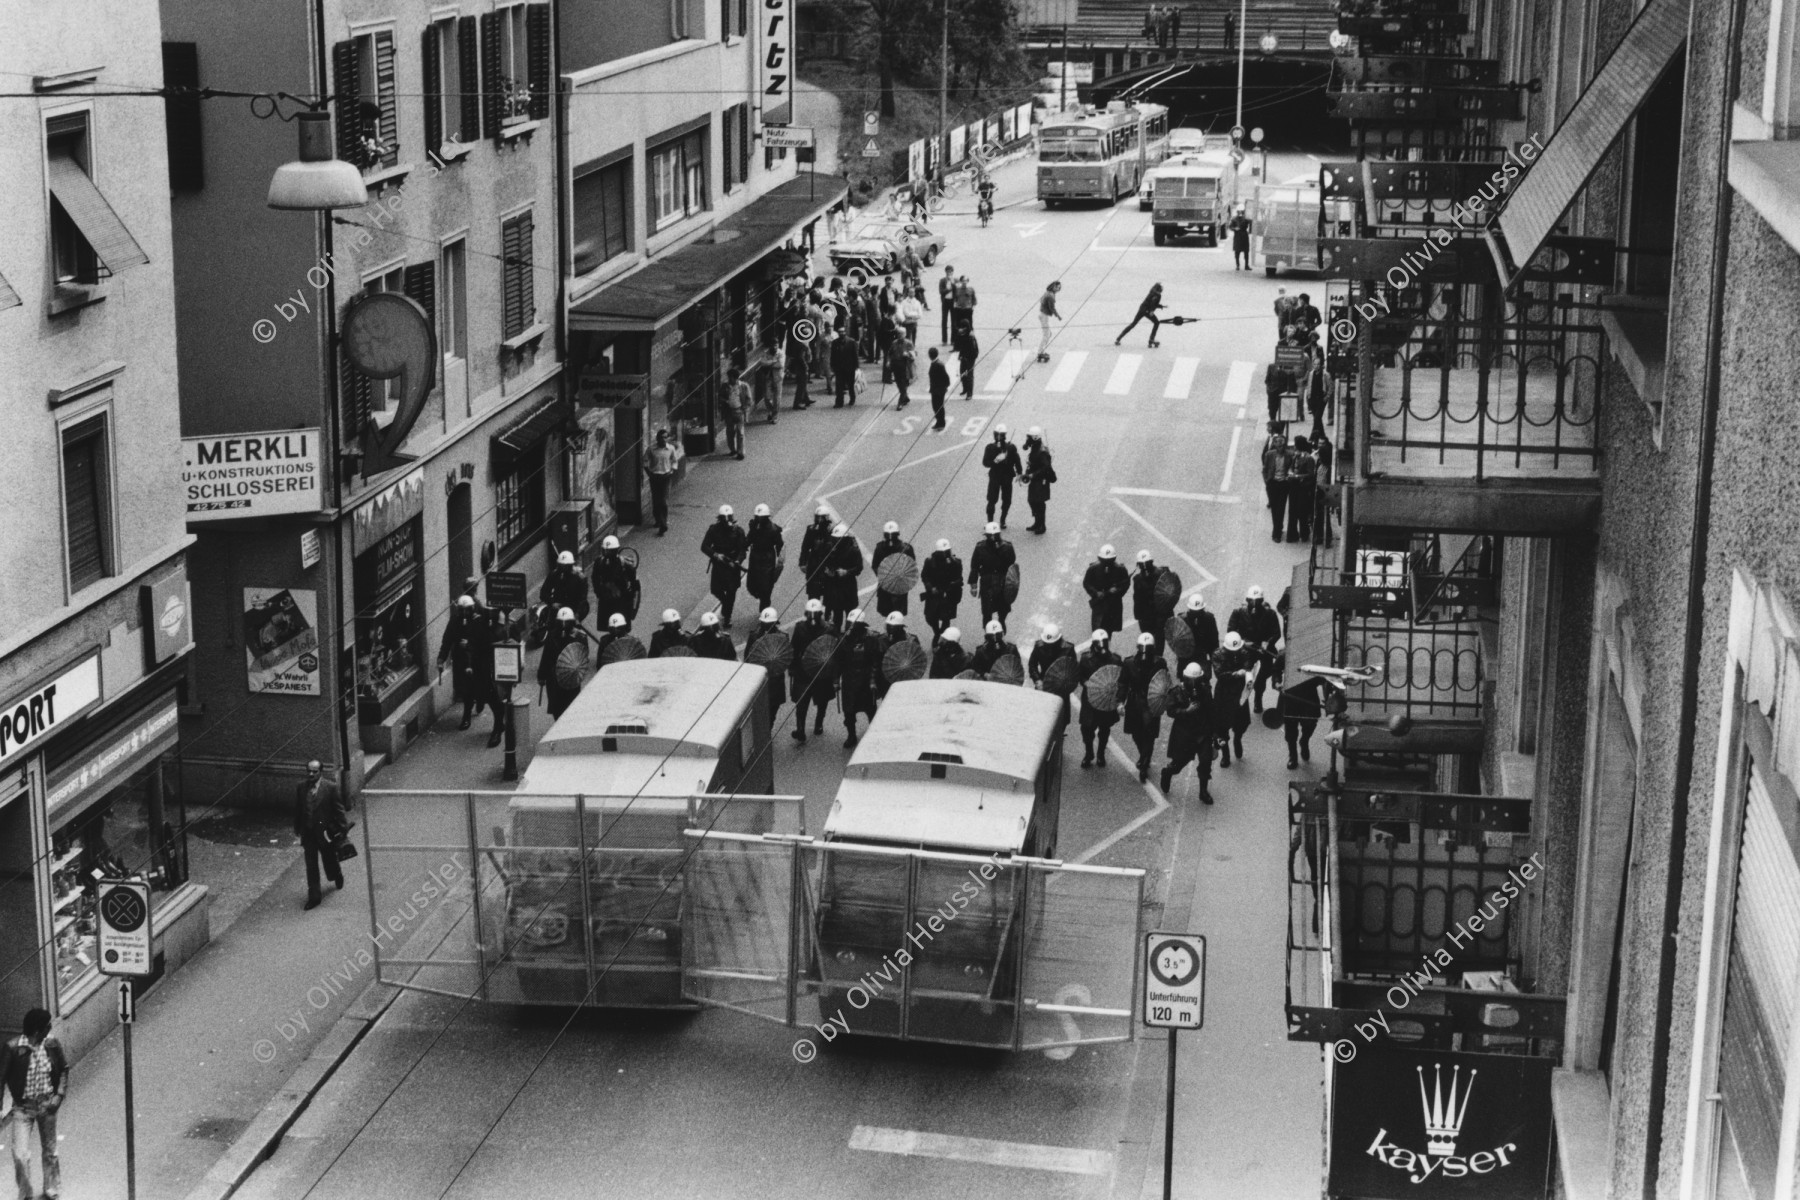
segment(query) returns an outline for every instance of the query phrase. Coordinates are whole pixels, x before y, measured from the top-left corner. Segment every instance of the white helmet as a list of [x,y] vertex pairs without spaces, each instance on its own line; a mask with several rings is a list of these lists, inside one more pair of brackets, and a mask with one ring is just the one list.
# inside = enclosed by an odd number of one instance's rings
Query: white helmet
[[1142,549],[1136,553],[1135,562],[1140,565],[1152,562],[1152,554],[1146,549]]
[[608,623],[610,628],[627,628],[628,622],[622,613],[613,613],[609,618]]
[[829,506],[822,504],[815,509],[815,517],[829,517],[833,514]]
[[1027,434],[1028,438],[1037,439],[1042,439],[1043,432],[1040,426],[1033,425],[1029,428]]
[[883,527],[884,534],[897,534],[901,531],[898,523],[890,520],[885,523]]
[[718,515],[722,517],[730,517],[734,515],[734,511],[731,505],[726,504],[719,506]]
[[456,602],[459,608],[473,608],[476,603],[475,598],[471,595],[466,594],[459,597]]
[[1116,552],[1114,547],[1110,544],[1105,544],[1099,549],[1098,556],[1100,560],[1108,561],[1116,559]]
[[993,433],[997,436],[1005,437],[1008,432],[1008,425],[1001,423],[993,426]]
[[847,616],[847,624],[861,624],[865,623],[865,615],[863,610],[859,608],[850,611]]
[[1093,644],[1099,644],[1108,643],[1110,636],[1109,631],[1102,629],[1094,629],[1090,635],[1089,642]]
[[951,551],[951,544],[949,540],[940,538],[936,543],[935,549],[940,552],[947,552]]
[[573,621],[577,618],[572,608],[564,606],[558,609],[556,616],[557,620],[562,621]]
[[1223,648],[1229,651],[1238,651],[1243,649],[1244,643],[1242,636],[1238,632],[1233,631],[1225,634],[1222,642]]
[[771,511],[768,505],[758,503],[753,510],[753,516],[760,517],[767,517],[771,516]]
[[1196,661],[1190,663],[1184,668],[1182,673],[1184,678],[1189,679],[1197,679],[1202,676],[1203,670],[1200,664]]
[[619,549],[620,545],[618,538],[612,535],[608,535],[602,539],[602,550],[615,550]]
[[1263,600],[1264,593],[1261,587],[1253,585],[1246,590],[1245,597],[1247,601]]
[[573,565],[575,561],[573,553],[569,551],[563,551],[558,554],[557,559],[558,565]]
[[1056,623],[1046,624],[1041,634],[1041,641],[1048,643],[1055,643],[1061,639],[1060,628]]
[[1193,611],[1201,611],[1205,609],[1203,597],[1199,593],[1195,593],[1188,598],[1187,605],[1188,610]]
[[1141,648],[1155,647],[1155,637],[1151,633],[1145,632],[1139,634],[1137,638],[1137,645]]
[[996,635],[1003,634],[1004,630],[1000,621],[997,618],[989,620],[985,627],[985,633],[989,635]]
[[715,612],[708,611],[701,616],[699,624],[703,628],[712,628],[717,627],[720,623],[719,615]]
[[960,630],[955,627],[949,627],[943,633],[940,638],[941,641],[959,644],[962,636]]
[[886,614],[886,623],[889,628],[898,627],[903,627],[906,623],[906,615],[897,611],[893,611]]
[[848,525],[840,522],[833,527],[831,533],[834,538],[843,538],[849,534]]
[[671,608],[663,611],[661,620],[665,623],[679,623],[681,619],[681,614],[676,610]]
[[817,598],[812,598],[807,601],[805,605],[804,611],[809,614],[822,614],[825,610],[822,600]]
[[1001,533],[1001,528],[998,522],[990,521],[984,525],[984,534],[995,535]]
[[779,614],[777,610],[771,606],[762,610],[758,617],[760,621],[768,623],[776,623],[779,619]]

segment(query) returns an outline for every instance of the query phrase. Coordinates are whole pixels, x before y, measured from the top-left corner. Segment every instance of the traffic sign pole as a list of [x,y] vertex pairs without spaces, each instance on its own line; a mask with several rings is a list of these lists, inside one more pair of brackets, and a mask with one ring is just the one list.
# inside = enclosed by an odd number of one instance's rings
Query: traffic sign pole
[[1200,1029],[1204,1023],[1205,937],[1198,935],[1155,931],[1145,934],[1145,965],[1141,1018],[1145,1026],[1169,1030],[1163,1192],[1164,1200],[1172,1200],[1174,1127],[1176,1099],[1177,1040],[1180,1029]]
[[123,1086],[125,1113],[125,1150],[127,1181],[127,1200],[135,1200],[135,1129],[133,1055],[134,1001],[129,980],[120,979],[119,1011],[122,1024]]
[[1176,1096],[1176,1074],[1178,1030],[1170,1028],[1168,1043],[1167,1092],[1165,1138],[1163,1200],[1172,1200],[1172,1178],[1174,1123]]

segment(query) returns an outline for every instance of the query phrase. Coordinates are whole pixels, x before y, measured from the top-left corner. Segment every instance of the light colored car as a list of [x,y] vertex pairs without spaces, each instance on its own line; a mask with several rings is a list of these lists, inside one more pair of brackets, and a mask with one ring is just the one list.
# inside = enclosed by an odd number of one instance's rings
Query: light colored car
[[910,244],[924,265],[931,266],[945,247],[945,239],[920,222],[899,220],[871,219],[861,223],[849,232],[832,240],[827,250],[835,271],[843,275],[856,266],[875,273],[888,273],[898,270],[903,251]]
[[1168,152],[1170,156],[1204,152],[1208,146],[1208,137],[1203,131],[1189,127],[1181,127],[1171,130],[1168,136]]

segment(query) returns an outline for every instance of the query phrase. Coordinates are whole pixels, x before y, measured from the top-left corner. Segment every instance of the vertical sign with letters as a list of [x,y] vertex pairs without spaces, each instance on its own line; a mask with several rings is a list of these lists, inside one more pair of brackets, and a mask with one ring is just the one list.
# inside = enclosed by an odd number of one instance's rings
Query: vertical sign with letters
[[762,0],[762,56],[759,75],[762,94],[760,123],[764,125],[784,125],[792,123],[793,42],[791,0]]

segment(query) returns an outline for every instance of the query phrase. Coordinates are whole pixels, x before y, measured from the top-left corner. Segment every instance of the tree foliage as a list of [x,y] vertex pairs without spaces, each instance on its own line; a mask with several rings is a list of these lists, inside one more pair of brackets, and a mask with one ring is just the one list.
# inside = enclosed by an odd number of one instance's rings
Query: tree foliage
[[887,117],[895,116],[894,89],[897,82],[938,86],[947,7],[950,100],[955,108],[981,99],[983,90],[1023,83],[1027,75],[1014,0],[829,0],[835,24],[853,34],[850,50],[854,62],[877,76],[880,112]]

